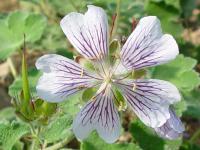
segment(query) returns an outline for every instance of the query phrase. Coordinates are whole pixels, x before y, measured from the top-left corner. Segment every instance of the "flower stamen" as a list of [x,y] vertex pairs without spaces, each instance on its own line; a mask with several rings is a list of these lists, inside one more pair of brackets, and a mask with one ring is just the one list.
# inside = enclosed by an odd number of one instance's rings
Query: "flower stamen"
[[81,85],[76,88],[81,89],[83,89],[87,87],[85,85]]
[[134,82],[133,85],[132,89],[134,92],[136,88],[136,84]]
[[80,74],[81,79],[83,77],[84,69],[83,71],[83,67]]

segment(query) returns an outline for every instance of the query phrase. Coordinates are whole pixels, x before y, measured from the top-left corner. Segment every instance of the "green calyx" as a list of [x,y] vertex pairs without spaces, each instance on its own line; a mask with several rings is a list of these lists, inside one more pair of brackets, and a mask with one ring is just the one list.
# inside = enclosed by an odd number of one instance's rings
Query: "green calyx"
[[33,112],[33,106],[31,104],[31,97],[29,84],[28,77],[27,65],[26,54],[25,38],[25,34],[24,36],[24,47],[22,53],[22,64],[21,68],[22,76],[22,93],[20,98],[21,102],[21,113],[25,116],[29,118],[29,116],[32,116]]
[[[16,108],[16,113],[19,118],[24,121],[29,122],[36,120],[41,123],[44,124],[45,124],[48,122],[48,118],[52,116],[55,112],[57,108],[57,104],[53,103],[50,103],[38,98],[37,99],[32,97],[31,94],[31,90],[29,85],[28,72],[27,62],[26,53],[25,41],[24,42],[24,47],[22,53],[22,63],[21,67],[22,79],[22,89],[20,94],[15,96],[18,96],[14,98],[13,99],[13,103]],[[25,35],[24,38],[25,39]]]
[[125,111],[127,107],[127,104],[125,100],[120,91],[115,88],[114,89],[113,91],[114,95],[114,102],[118,109],[118,111]]

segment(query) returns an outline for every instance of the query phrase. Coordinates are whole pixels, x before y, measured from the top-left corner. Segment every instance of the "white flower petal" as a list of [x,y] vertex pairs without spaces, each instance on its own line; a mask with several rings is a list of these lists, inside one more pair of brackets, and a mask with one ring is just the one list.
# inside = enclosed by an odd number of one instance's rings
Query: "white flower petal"
[[175,40],[172,36],[168,34],[164,34],[163,36],[162,32],[160,22],[157,17],[153,16],[149,16],[141,19],[138,24],[136,28],[129,37],[123,47],[120,53],[121,55],[122,64],[129,70],[135,70],[147,67],[155,66],[161,64],[162,64],[174,59],[178,54],[179,53],[178,46]]
[[180,95],[176,87],[170,83],[165,81],[152,79],[146,80],[138,79],[140,80],[132,80],[116,81],[116,85],[121,89],[125,98],[128,102],[133,110],[137,115],[143,122],[145,124],[148,126],[153,127],[153,128],[162,126],[169,118],[170,116],[169,111],[168,109],[170,104],[174,103],[180,100]]
[[154,129],[158,135],[164,138],[169,139],[171,140],[176,139],[182,134],[185,129],[180,119],[180,118],[177,117],[175,113],[172,109],[169,110],[170,114],[170,117],[165,124],[158,128],[156,128]]
[[73,12],[67,15],[61,20],[60,24],[63,31],[71,43],[77,50],[77,51],[85,57],[92,60],[100,59],[104,57],[108,54],[108,23],[106,14],[102,8],[90,5],[88,6],[88,10],[84,15],[82,14]]
[[115,142],[118,138],[120,134],[120,121],[118,113],[114,105],[113,100],[113,96],[110,90],[110,87],[107,87],[106,90],[102,90],[102,88],[100,88],[100,90],[93,99],[88,102],[81,110],[78,114],[76,118],[73,123],[73,130],[76,137],[81,140],[85,139],[89,134],[91,131],[96,130],[101,138],[107,142],[107,143],[111,143]]
[[36,88],[38,96],[47,101],[52,102],[59,102],[65,99],[66,99],[66,97],[84,89],[87,88],[94,86],[97,82],[97,80],[100,80],[97,75],[93,75],[85,70],[78,64],[71,60],[62,56],[54,54],[48,54],[50,55],[45,55],[41,57],[37,60],[36,65],[37,69],[43,71],[43,75],[41,76],[39,80]]

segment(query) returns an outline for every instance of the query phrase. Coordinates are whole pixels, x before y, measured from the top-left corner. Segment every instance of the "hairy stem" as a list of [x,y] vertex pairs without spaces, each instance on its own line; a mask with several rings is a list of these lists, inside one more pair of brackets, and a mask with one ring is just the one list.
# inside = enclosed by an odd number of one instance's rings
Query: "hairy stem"
[[64,139],[58,143],[52,146],[46,148],[43,150],[58,150],[63,147],[71,141],[74,137],[73,133],[70,133],[69,137],[68,137]]

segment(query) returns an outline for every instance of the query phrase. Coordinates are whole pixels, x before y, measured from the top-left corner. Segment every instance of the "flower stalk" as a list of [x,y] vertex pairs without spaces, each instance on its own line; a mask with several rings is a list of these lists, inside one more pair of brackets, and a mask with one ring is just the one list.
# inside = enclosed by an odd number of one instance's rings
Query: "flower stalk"
[[113,26],[114,24],[112,33],[111,35],[111,38],[112,40],[117,33],[117,28],[119,23],[120,11],[121,0],[117,0],[117,1],[116,5],[117,4],[116,8],[115,19],[114,17],[115,21],[114,19],[115,23],[114,22]]

